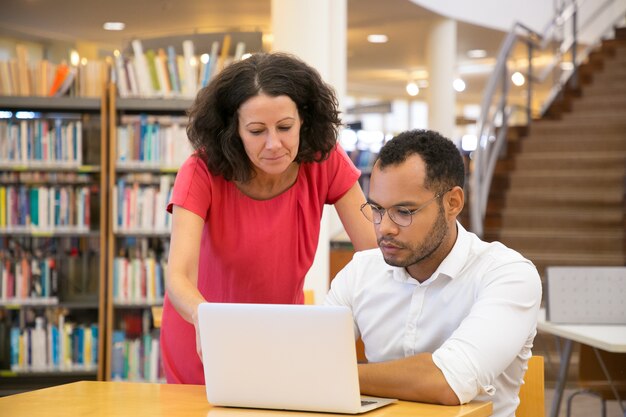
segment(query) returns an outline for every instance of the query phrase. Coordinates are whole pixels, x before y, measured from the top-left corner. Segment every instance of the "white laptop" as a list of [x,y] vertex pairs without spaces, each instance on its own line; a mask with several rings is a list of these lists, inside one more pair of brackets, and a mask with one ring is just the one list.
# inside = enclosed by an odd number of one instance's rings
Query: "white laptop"
[[297,305],[204,303],[199,306],[198,313],[207,398],[211,405],[238,407],[327,412],[355,414],[369,411],[396,401],[392,399],[360,396],[352,316],[348,307]]

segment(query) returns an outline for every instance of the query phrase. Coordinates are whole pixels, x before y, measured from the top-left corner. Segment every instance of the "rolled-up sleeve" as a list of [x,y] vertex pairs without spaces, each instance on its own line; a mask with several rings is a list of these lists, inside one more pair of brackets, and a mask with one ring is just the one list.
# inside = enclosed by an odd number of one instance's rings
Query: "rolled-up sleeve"
[[442,372],[461,403],[467,403],[479,395],[484,394],[491,395],[495,394],[494,382],[524,349],[520,349],[531,342],[536,332],[536,321],[541,298],[541,282],[535,267],[525,259],[496,267],[489,271],[483,279],[484,287],[473,296],[477,298],[469,313],[453,333],[433,354],[433,361]]

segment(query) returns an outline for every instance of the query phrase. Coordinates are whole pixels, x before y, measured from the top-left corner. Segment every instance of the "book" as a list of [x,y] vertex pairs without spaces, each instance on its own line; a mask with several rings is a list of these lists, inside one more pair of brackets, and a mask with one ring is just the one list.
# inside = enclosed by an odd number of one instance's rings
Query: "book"
[[148,49],[145,53],[145,57],[148,67],[150,79],[152,90],[156,96],[161,95],[162,89],[157,72],[156,54],[153,49]]
[[59,91],[64,84],[66,79],[70,76],[70,66],[65,63],[60,63],[57,67],[52,83],[48,92],[48,95],[51,97],[57,96]]
[[151,78],[146,57],[144,54],[142,44],[140,40],[136,39],[131,42],[131,43],[134,54],[134,61],[133,61],[136,73],[136,78],[138,87],[139,95],[143,97],[153,97],[153,88],[151,84]]
[[172,46],[168,46],[167,51],[167,64],[170,80],[171,88],[174,93],[180,94],[182,90],[180,82],[180,78],[178,68],[177,60],[177,56],[175,52],[175,48]]
[[159,48],[155,57],[155,64],[157,76],[161,91],[161,94],[165,97],[170,97],[172,93],[172,90],[168,72],[167,60],[167,56],[163,48]]
[[218,66],[217,70],[220,71],[226,66],[226,63],[228,56],[230,48],[231,40],[231,36],[228,34],[226,34],[223,39],[221,51],[218,62]]
[[118,50],[114,55],[115,77],[116,84],[119,92],[120,97],[124,98],[129,97],[130,93],[129,82],[125,64],[124,59],[122,55]]
[[16,52],[17,62],[17,71],[18,89],[19,95],[23,96],[27,96],[31,95],[30,81],[30,77],[28,64],[28,52],[26,46],[21,44],[17,44],[15,48]]
[[197,90],[197,60],[194,54],[194,45],[192,40],[186,40],[182,42],[183,47],[184,69],[185,73],[183,94],[187,97],[194,97]]

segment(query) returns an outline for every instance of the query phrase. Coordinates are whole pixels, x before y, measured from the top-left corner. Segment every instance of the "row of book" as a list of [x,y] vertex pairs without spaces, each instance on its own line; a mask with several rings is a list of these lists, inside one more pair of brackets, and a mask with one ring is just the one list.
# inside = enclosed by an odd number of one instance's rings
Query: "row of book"
[[161,304],[165,295],[164,280],[164,276],[166,265],[164,259],[156,259],[154,253],[150,253],[147,257],[141,258],[115,257],[113,264],[113,294],[114,302],[120,304],[133,304],[138,303]]
[[158,233],[169,232],[171,225],[170,217],[166,211],[166,207],[171,197],[173,175],[160,175],[156,177],[159,185],[147,185],[121,177],[113,188],[112,199],[113,232],[137,232]]
[[0,305],[18,305],[22,304],[37,305],[56,305],[60,301],[88,301],[97,299],[99,282],[98,278],[99,264],[99,237],[73,237],[68,236],[55,238],[33,237],[26,236],[20,237],[7,235],[0,237]]
[[13,371],[48,371],[71,370],[91,370],[96,369],[98,361],[98,341],[99,333],[97,324],[82,325],[66,321],[64,315],[60,315],[56,323],[49,322],[43,317],[36,317],[34,327],[23,327],[13,326],[10,330],[10,366]]
[[111,380],[135,381],[152,382],[163,382],[164,378],[164,373],[162,368],[158,329],[155,329],[150,332],[145,333],[139,337],[133,338],[128,338],[125,330],[115,330],[113,333],[113,344],[111,358]]
[[82,97],[101,97],[103,87],[108,78],[108,67],[105,61],[99,60],[84,60],[71,64],[66,62],[54,63],[46,59],[36,60],[29,59],[27,47],[19,43],[15,48],[15,57],[5,60],[0,60],[0,95],[9,96],[52,96],[57,97],[69,94]]
[[140,116],[123,116],[117,128],[117,167],[137,168],[144,166],[152,166],[161,168],[178,169],[187,157],[193,152],[186,134],[186,118],[178,117],[154,116],[142,115]]
[[58,293],[58,277],[56,259],[50,256],[35,258],[24,256],[20,259],[11,258],[6,252],[0,252],[0,301],[4,301],[23,302],[28,299],[44,299],[55,300]]
[[39,165],[67,165],[77,167],[81,165],[83,153],[82,144],[82,122],[78,120],[69,120],[62,118],[54,119],[24,119],[20,120],[12,119],[4,120],[0,119],[0,162],[1,166],[29,165],[33,166]]
[[231,41],[230,35],[225,35],[222,43],[214,41],[210,50],[198,56],[192,40],[186,40],[182,42],[183,55],[177,54],[174,45],[163,48],[144,50],[142,42],[136,39],[131,42],[132,56],[124,56],[120,53],[116,53],[114,59],[113,79],[117,86],[120,97],[174,97],[193,98],[199,89],[207,85],[212,78],[231,62],[242,59],[245,49],[245,45],[242,41],[237,44],[234,57],[228,57]]
[[90,230],[91,220],[91,188],[87,186],[56,186],[0,185],[0,230],[4,229],[12,231],[55,231],[86,232]]

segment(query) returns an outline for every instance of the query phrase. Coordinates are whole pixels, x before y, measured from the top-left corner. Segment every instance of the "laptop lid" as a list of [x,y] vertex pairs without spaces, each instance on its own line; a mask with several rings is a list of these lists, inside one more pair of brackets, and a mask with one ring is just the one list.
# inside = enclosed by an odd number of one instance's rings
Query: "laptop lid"
[[204,303],[199,306],[198,313],[207,398],[211,404],[224,406],[346,413],[359,413],[395,401],[379,402],[375,399],[368,409],[361,406],[352,317],[348,307],[328,306]]

